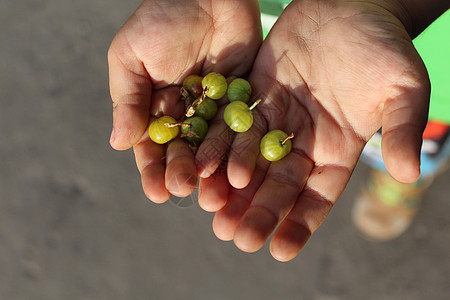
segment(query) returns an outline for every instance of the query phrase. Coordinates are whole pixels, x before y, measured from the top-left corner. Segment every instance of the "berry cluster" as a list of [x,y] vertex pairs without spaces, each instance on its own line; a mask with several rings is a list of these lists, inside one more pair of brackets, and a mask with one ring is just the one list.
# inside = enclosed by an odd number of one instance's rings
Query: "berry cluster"
[[[208,121],[212,119],[216,116],[218,109],[216,101],[227,95],[230,102],[226,107],[224,111],[224,120],[231,130],[238,132],[245,132],[250,129],[253,123],[253,115],[252,111],[262,100],[257,100],[249,107],[247,104],[251,98],[252,88],[250,84],[247,80],[240,78],[236,78],[229,84],[224,76],[216,72],[212,72],[203,77],[196,75],[189,75],[183,82],[181,93],[182,98],[186,103],[186,113],[184,119],[180,122],[169,116],[164,116],[151,123],[149,127],[149,136],[155,143],[164,144],[175,138],[179,135],[183,138],[190,142],[196,147],[203,141],[208,131]],[[263,137],[260,146],[262,155],[270,161],[275,161],[280,159],[287,155],[291,150],[292,146],[290,139],[294,138],[292,133],[289,136],[280,130],[272,130]]]

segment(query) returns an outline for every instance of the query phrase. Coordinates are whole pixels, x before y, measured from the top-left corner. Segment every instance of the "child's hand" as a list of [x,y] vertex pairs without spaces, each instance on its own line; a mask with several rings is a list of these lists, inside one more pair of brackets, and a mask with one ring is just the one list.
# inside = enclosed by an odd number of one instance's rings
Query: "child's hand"
[[[239,249],[250,252],[259,250],[279,224],[270,244],[271,255],[284,262],[295,257],[324,219],[344,189],[366,142],[383,125],[383,153],[388,170],[397,179],[404,182],[413,182],[419,177],[419,159],[422,132],[426,123],[430,88],[426,70],[394,8],[362,1],[293,1],[282,15],[261,48],[249,78],[255,91],[263,100],[255,110],[255,122],[250,131],[237,135],[233,143],[228,161],[228,178],[232,185],[227,204],[216,213],[213,223],[215,233],[222,240],[233,240]],[[295,133],[292,152],[280,161],[269,163],[259,153],[259,141],[263,134],[271,129],[280,129],[287,133]],[[206,175],[211,174],[217,161],[205,165]],[[211,191],[216,186],[207,185],[202,187]],[[214,199],[199,199],[205,203]],[[196,159],[202,160],[200,151]]]
[[145,0],[120,30],[111,44],[108,55],[110,79],[110,90],[113,103],[113,131],[110,142],[114,149],[123,150],[133,147],[138,168],[141,174],[143,188],[146,194],[152,201],[160,203],[165,201],[173,194],[181,197],[189,195],[196,186],[197,172],[192,152],[185,143],[179,140],[172,142],[166,150],[166,146],[153,143],[148,137],[147,129],[151,121],[158,116],[171,115],[179,119],[184,113],[184,104],[179,98],[180,85],[186,76],[192,74],[205,74],[211,71],[221,72],[225,75],[242,75],[249,72],[261,42],[261,34],[258,4],[256,0],[177,0]]

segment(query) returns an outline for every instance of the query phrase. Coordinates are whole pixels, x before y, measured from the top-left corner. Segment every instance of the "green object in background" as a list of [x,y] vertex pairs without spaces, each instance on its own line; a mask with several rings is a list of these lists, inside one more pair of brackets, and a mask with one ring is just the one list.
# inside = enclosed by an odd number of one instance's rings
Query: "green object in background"
[[[416,38],[413,42],[416,48],[423,60],[427,68],[430,77],[431,85],[431,99],[429,115],[429,119],[434,120],[438,120],[445,123],[450,124],[450,9],[436,20]],[[262,27],[265,38],[273,25],[286,6],[292,1],[289,0],[260,0]]]
[[429,118],[433,120],[438,120],[450,124],[450,10],[448,10],[436,20],[416,38],[413,42],[416,48],[423,60],[429,73],[431,84],[431,98]]
[[265,38],[280,14],[282,13],[284,9],[292,0],[260,0],[261,16],[262,25],[264,38]]

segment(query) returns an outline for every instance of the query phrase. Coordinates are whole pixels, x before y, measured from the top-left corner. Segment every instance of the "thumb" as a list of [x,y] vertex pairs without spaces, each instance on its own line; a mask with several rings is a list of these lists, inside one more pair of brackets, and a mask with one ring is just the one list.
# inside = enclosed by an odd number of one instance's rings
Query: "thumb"
[[420,175],[420,156],[423,132],[427,123],[430,91],[430,84],[427,76],[426,75],[418,87],[413,88],[409,87],[395,87],[395,93],[386,102],[383,109],[382,118],[382,149],[383,159],[387,169],[392,176],[397,180],[404,183],[411,183],[417,180]]
[[119,33],[113,41],[108,52],[109,76],[111,97],[113,101],[113,130],[110,141],[111,146],[117,150],[124,150],[129,148],[139,141],[147,128],[148,123],[150,102],[152,91],[152,87],[150,78],[144,67],[142,62],[135,57],[124,37]]

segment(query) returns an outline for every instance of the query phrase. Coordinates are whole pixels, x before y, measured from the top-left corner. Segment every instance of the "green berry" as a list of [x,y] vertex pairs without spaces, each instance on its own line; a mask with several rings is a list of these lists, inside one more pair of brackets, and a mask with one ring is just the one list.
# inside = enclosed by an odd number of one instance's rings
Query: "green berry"
[[203,91],[202,84],[202,77],[197,75],[189,75],[183,82],[183,88],[193,96],[197,98],[201,96]]
[[177,124],[176,120],[170,116],[164,116],[154,121],[150,124],[148,132],[150,137],[153,142],[160,144],[164,144],[175,138],[179,132],[179,128],[175,126],[176,127],[170,127],[166,125],[173,124]]
[[187,124],[190,126],[181,126],[182,135],[186,140],[190,142],[201,143],[204,139],[207,133],[208,129],[208,124],[203,118],[196,116],[189,118],[184,121],[183,124]]
[[234,101],[227,105],[224,112],[224,119],[226,123],[233,131],[238,132],[244,132],[250,129],[253,123],[253,115],[252,110],[260,101],[260,99],[249,108],[247,104],[241,101]]
[[223,75],[220,74],[215,72],[211,72],[204,77],[202,81],[202,85],[203,91],[206,91],[206,95],[212,99],[217,100],[221,98],[226,94],[228,85],[226,79]]
[[252,89],[250,84],[247,80],[240,78],[236,78],[229,84],[227,92],[228,100],[229,98],[230,102],[237,101],[241,101],[246,103],[248,102],[250,98],[252,93]]
[[290,139],[294,138],[293,134],[289,135],[289,136],[284,132],[280,130],[273,130],[264,135],[260,143],[260,147],[261,153],[267,160],[272,161],[277,161],[289,154],[292,148],[292,143]]
[[213,118],[214,118],[217,113],[218,109],[217,103],[213,100],[208,97],[205,97],[202,102],[196,107],[197,103],[199,102],[201,98],[197,99],[193,104],[193,107],[195,107],[195,115],[202,118],[207,121],[212,119]]

